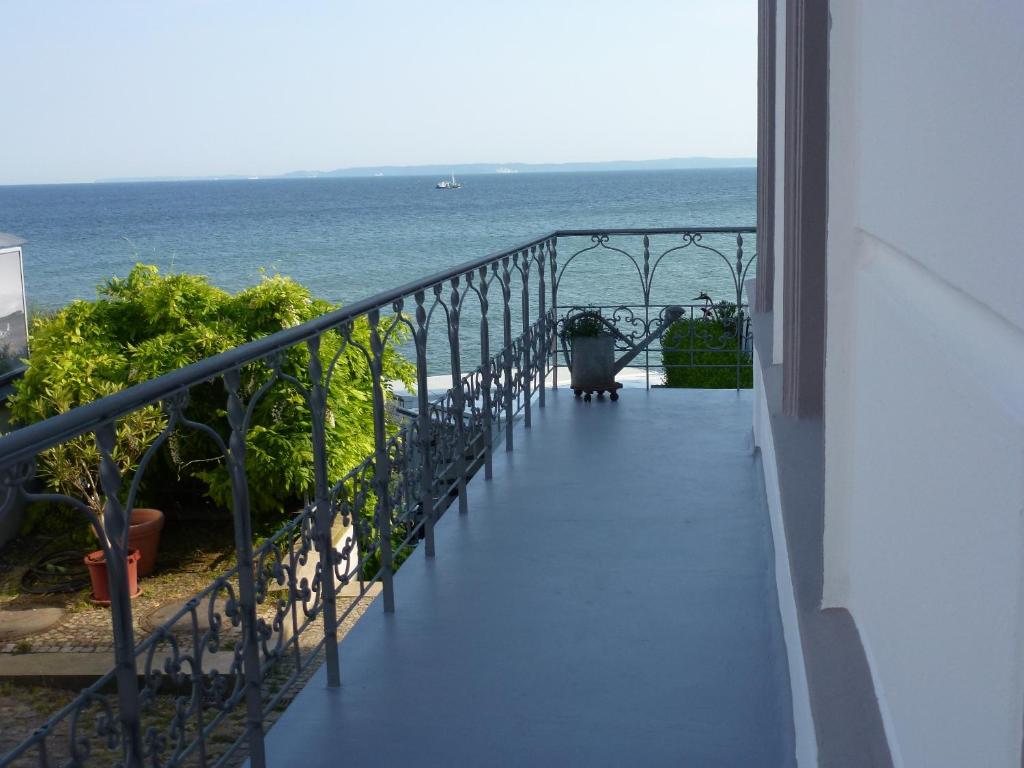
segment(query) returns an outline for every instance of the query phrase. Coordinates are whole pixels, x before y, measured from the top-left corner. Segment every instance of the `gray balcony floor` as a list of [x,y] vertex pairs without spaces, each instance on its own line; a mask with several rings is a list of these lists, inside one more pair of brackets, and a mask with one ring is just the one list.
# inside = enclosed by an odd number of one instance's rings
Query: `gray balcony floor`
[[625,390],[618,402],[579,403],[564,389],[549,393],[547,409],[535,409],[532,430],[517,427],[515,452],[496,454],[491,482],[478,475],[469,486],[469,514],[461,517],[453,506],[438,525],[436,559],[415,553],[396,576],[396,614],[385,615],[378,600],[341,645],[342,688],[327,689],[322,668],[268,733],[268,765],[587,766],[793,766],[791,698],[775,587],[769,522],[750,442],[751,396],[730,391]]

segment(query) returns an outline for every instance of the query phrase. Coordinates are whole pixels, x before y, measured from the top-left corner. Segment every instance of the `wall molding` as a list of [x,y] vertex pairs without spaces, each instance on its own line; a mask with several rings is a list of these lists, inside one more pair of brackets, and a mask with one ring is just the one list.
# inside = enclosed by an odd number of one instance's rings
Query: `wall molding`
[[757,190],[757,273],[755,300],[755,308],[759,313],[772,311],[774,300],[774,282],[775,264],[774,260],[776,135],[775,126],[776,55],[776,27],[777,9],[776,0],[759,0],[758,59]]
[[786,414],[799,417],[819,417],[823,414],[826,304],[828,77],[828,51],[829,17],[827,0],[787,0],[786,13],[784,210],[783,363],[783,409]]

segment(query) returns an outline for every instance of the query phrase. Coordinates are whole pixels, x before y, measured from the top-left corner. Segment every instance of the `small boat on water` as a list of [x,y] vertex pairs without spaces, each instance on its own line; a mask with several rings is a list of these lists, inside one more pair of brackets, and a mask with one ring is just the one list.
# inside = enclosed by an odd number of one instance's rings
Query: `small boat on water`
[[452,172],[451,180],[441,179],[436,185],[435,189],[459,189],[462,185],[456,181],[454,174]]

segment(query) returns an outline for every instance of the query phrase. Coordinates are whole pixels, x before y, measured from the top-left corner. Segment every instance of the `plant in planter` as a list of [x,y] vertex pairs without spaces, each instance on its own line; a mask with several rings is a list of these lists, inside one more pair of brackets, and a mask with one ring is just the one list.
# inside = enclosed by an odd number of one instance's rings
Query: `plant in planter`
[[[129,378],[130,358],[98,335],[97,330],[109,317],[100,303],[74,302],[62,311],[36,320],[33,324],[33,352],[29,367],[9,401],[13,423],[23,424],[41,420],[113,393],[123,388]],[[37,463],[40,478],[54,491],[81,500],[93,513],[102,529],[91,531],[95,536],[103,538],[104,499],[98,478],[100,453],[92,433],[66,441],[40,454]],[[166,418],[159,406],[152,405],[126,415],[115,425],[112,458],[123,478],[130,475],[147,449],[166,425]],[[137,563],[138,575],[147,575],[153,571],[164,514],[158,510],[133,510],[130,514],[128,550],[141,550]],[[94,579],[94,595],[103,600],[97,588],[106,593],[106,577],[102,551],[96,551],[86,559]],[[29,528],[40,523],[40,511],[29,517]],[[48,524],[52,510],[43,513]]]
[[566,352],[571,374],[571,387],[577,397],[583,396],[586,401],[591,401],[591,394],[596,392],[600,398],[607,391],[613,401],[618,399],[617,389],[622,386],[615,382],[616,366],[614,356],[615,338],[605,320],[594,310],[584,310],[568,317],[564,323],[563,346],[568,345]]
[[[85,558],[93,588],[93,599],[100,603],[110,602],[105,552],[112,550],[112,543],[107,536],[104,523],[105,505],[99,479],[100,454],[92,434],[87,434],[65,442],[40,454],[37,461],[39,475],[53,491],[83,501],[92,513],[95,523],[91,532],[102,548],[88,554]],[[115,447],[112,457],[121,473],[130,473],[144,452],[146,438],[154,439],[162,427],[162,415],[151,408],[125,417],[115,431]],[[136,537],[136,525],[129,527],[128,554],[128,574],[130,582],[130,593],[133,597],[138,593],[137,580],[139,573],[139,546]]]
[[744,317],[734,302],[715,302],[704,292],[694,299],[705,301],[700,317],[686,317],[679,319],[668,328],[662,344],[662,361],[665,371],[665,386],[681,388],[751,388],[753,380],[752,354],[744,345]]

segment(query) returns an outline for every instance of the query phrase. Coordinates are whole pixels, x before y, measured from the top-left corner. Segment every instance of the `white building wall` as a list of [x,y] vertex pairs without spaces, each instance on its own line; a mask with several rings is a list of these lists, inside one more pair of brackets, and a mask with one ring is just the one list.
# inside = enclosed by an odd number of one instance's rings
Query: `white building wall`
[[831,3],[829,178],[828,312],[825,431],[826,455],[825,605],[849,608],[865,644],[895,764],[908,766],[1020,766],[1024,716],[1024,228],[1019,220],[1024,194],[1024,4],[995,1],[903,0],[894,3],[856,2]]

